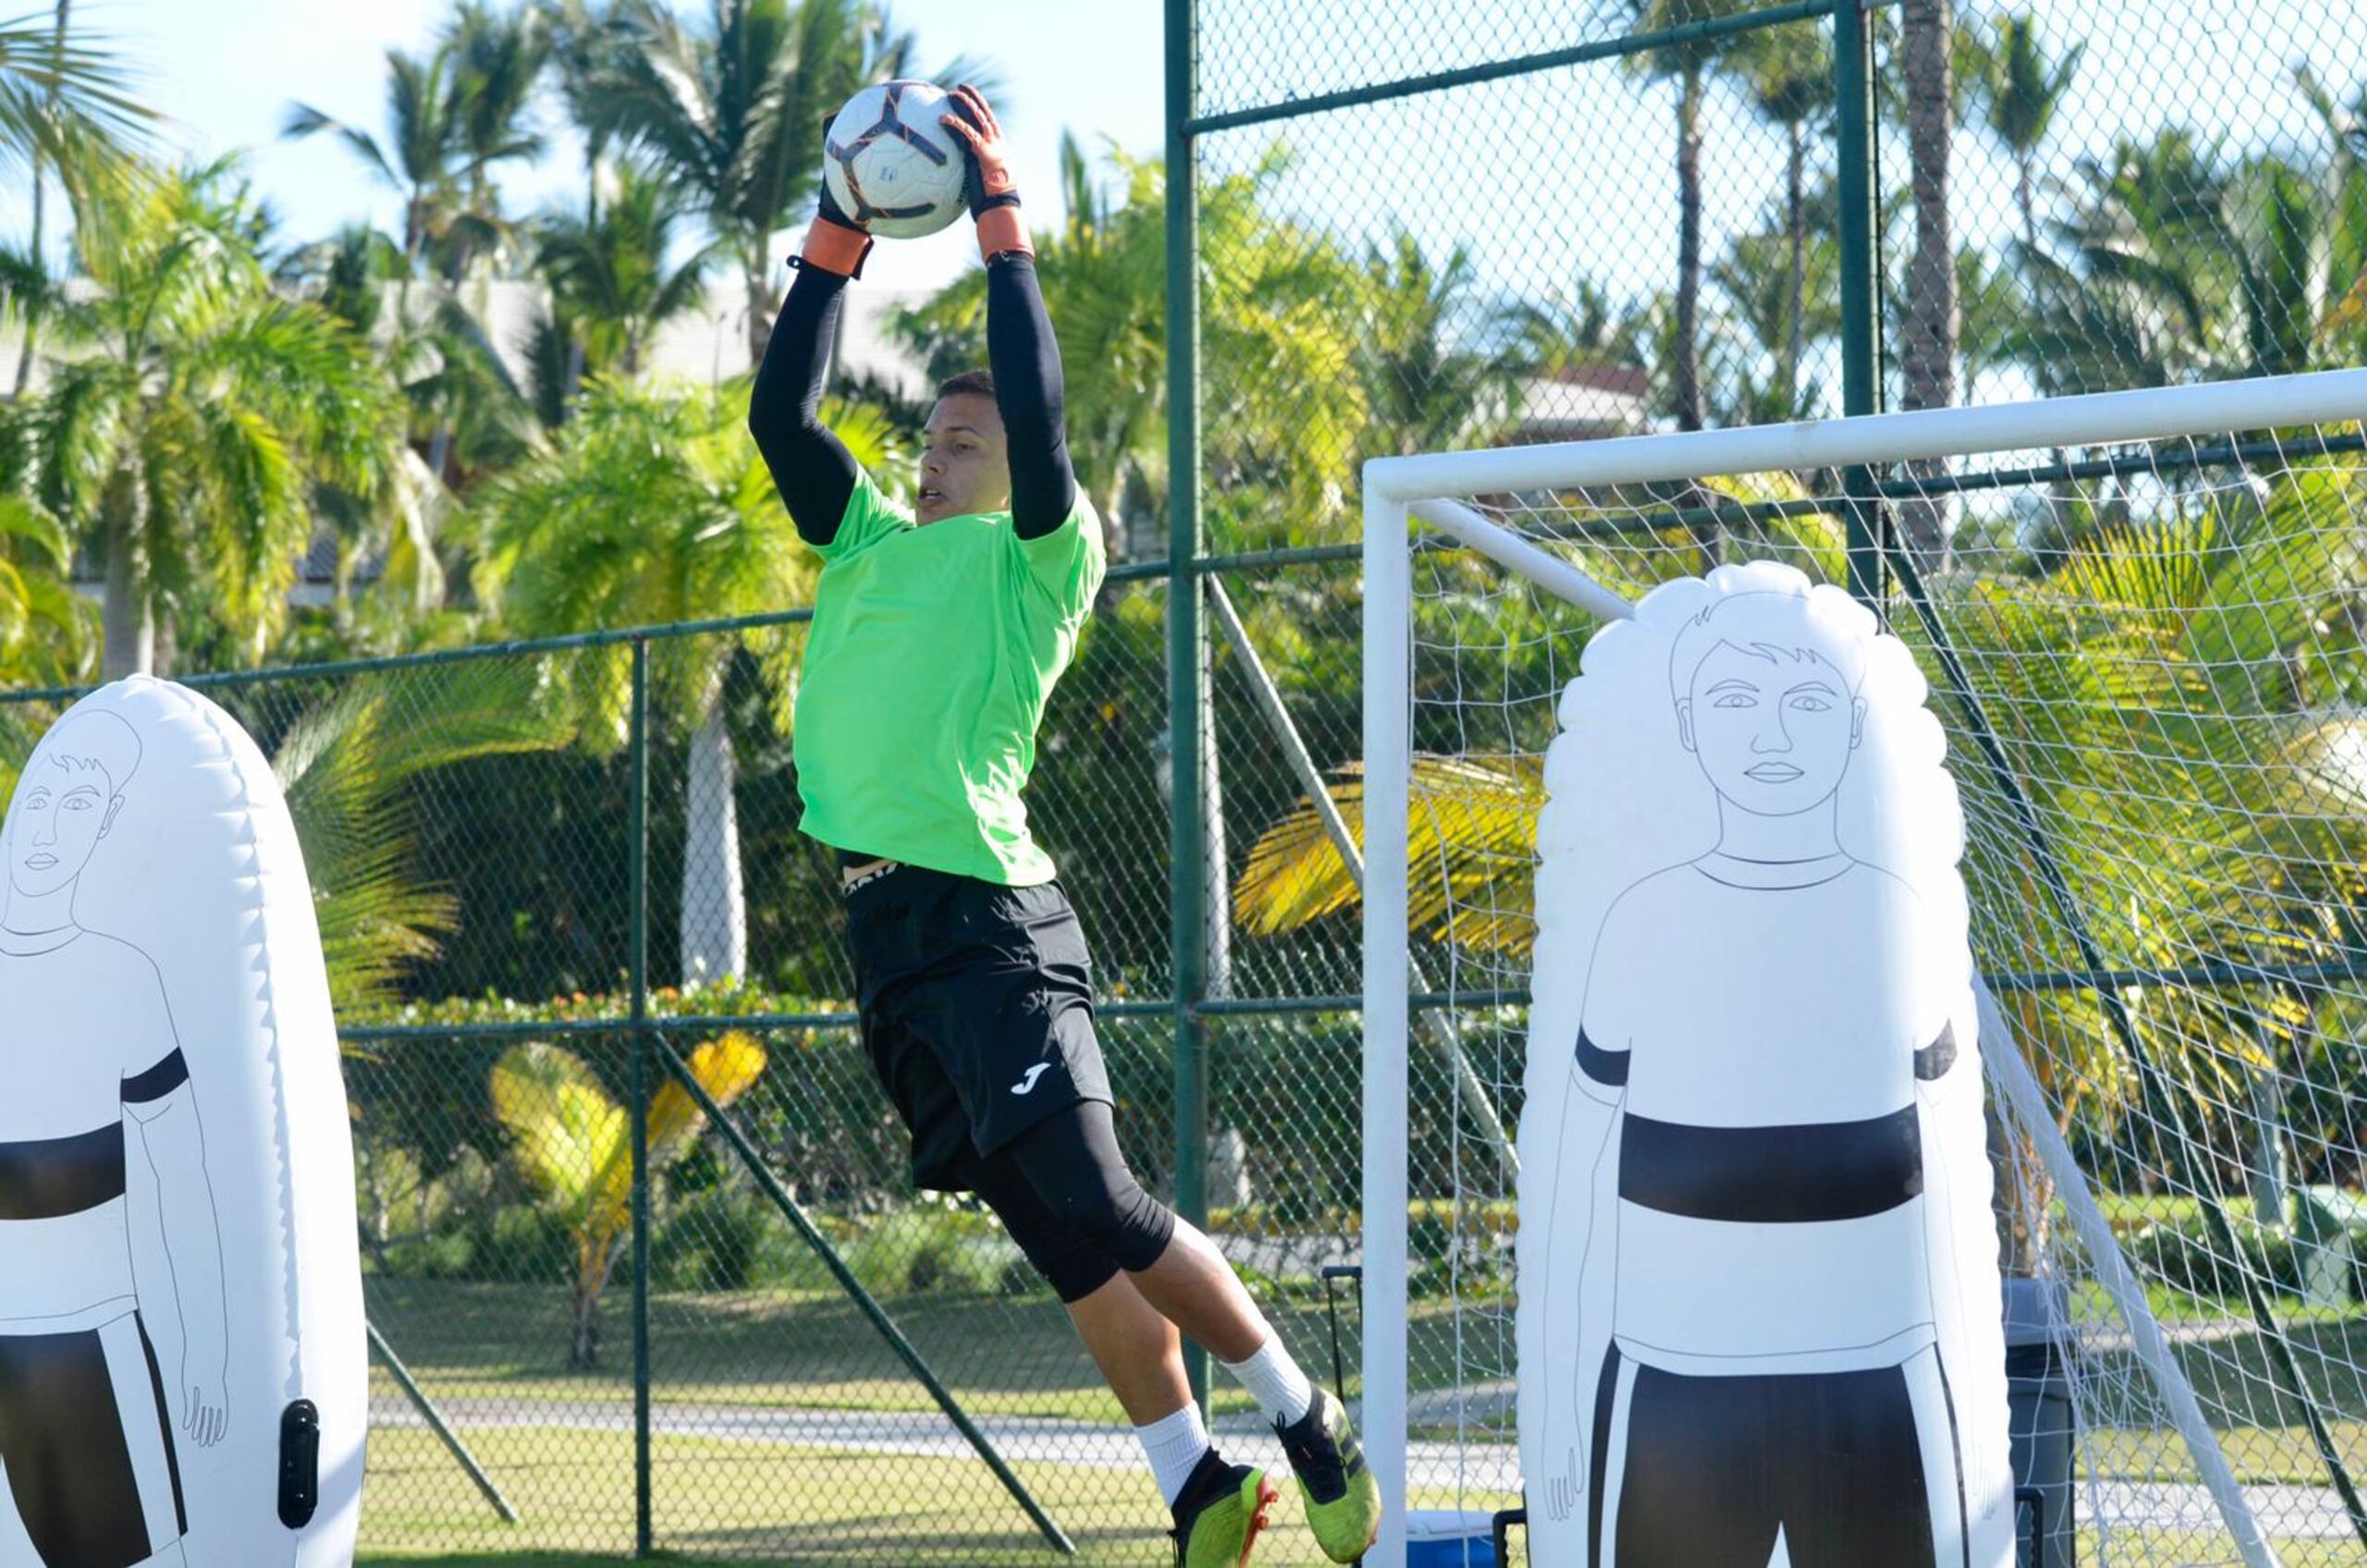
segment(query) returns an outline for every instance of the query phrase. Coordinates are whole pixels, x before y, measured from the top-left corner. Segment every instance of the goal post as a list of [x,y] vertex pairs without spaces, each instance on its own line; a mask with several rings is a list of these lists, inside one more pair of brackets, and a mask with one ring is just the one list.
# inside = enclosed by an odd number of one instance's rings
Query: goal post
[[[1491,1510],[1516,1501],[1507,1180],[1461,1151],[1454,1096],[1492,1090],[1506,1119],[1524,1093],[1526,956],[1515,931],[1536,866],[1468,826],[1544,783],[1556,699],[1588,635],[1656,583],[1730,561],[1775,557],[1841,582],[1848,510],[1882,513],[1884,569],[1909,590],[1876,605],[1923,664],[1966,810],[1968,883],[1989,1049],[2022,1053],[1992,1096],[2006,1119],[1999,1230],[2016,1269],[2059,1282],[2083,1465],[2078,1527],[2126,1562],[2349,1561],[2367,1537],[2347,1447],[2367,1410],[2367,1373],[2344,1349],[2359,1285],[2326,1261],[2324,1224],[2297,1224],[2292,1190],[2355,1185],[2367,1161],[2349,1103],[2367,1080],[2367,369],[1992,406],[1378,459],[1365,464],[1365,1438],[1392,1507],[1374,1563],[1403,1562],[1404,1502]],[[1406,1046],[1416,1009],[1443,1013],[1486,1083],[1436,1079]]]

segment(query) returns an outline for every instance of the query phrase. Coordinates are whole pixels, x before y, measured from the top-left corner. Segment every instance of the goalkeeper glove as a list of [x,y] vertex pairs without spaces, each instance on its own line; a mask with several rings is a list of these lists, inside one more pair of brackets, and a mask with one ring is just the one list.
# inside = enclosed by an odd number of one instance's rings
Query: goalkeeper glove
[[[806,235],[799,256],[791,260],[791,266],[813,266],[851,277],[860,277],[861,268],[874,241],[862,226],[845,213],[832,194],[827,176],[820,180],[816,215]],[[824,120],[824,141],[827,148],[828,117]]]
[[969,209],[976,227],[981,255],[988,260],[1007,252],[1033,253],[1008,163],[1008,154],[998,120],[978,90],[965,82],[950,95],[951,111],[940,116],[941,123],[963,143],[967,171],[965,189]]

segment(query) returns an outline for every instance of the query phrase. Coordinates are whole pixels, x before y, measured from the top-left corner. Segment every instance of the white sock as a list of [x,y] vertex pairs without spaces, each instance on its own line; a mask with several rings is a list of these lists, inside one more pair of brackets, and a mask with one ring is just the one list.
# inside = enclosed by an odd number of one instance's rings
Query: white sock
[[1201,1458],[1212,1447],[1197,1404],[1188,1403],[1184,1408],[1155,1423],[1134,1428],[1165,1502],[1171,1508]]
[[1289,1426],[1300,1420],[1313,1404],[1313,1391],[1307,1378],[1283,1347],[1278,1336],[1269,1335],[1263,1346],[1245,1362],[1222,1364],[1256,1399],[1267,1419]]

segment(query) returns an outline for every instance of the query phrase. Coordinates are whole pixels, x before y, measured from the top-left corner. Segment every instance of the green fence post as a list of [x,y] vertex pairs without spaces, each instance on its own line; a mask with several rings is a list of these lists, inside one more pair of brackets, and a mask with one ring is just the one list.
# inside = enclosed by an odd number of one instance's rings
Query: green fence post
[[647,1017],[648,884],[648,644],[638,638],[632,644],[629,839],[630,959],[632,1084],[631,1109],[633,1393],[636,1557],[649,1557],[654,1546],[649,1345],[649,1252],[650,1189],[647,1164],[648,1059]]
[[[1860,0],[1833,0],[1843,387],[1843,411],[1846,416],[1879,412],[1881,391],[1878,337],[1881,292],[1876,241],[1872,77],[1868,16]],[[1847,590],[1880,614],[1884,598],[1882,508],[1871,496],[1872,475],[1864,468],[1851,468],[1843,474]]]
[[[1166,250],[1169,447],[1169,702],[1171,931],[1177,1212],[1195,1226],[1207,1224],[1207,1066],[1197,1005],[1205,978],[1204,852],[1200,803],[1204,682],[1199,579],[1195,566],[1200,551],[1198,353],[1196,147],[1186,128],[1196,96],[1196,0],[1165,0]],[[1187,1341],[1184,1350],[1190,1386],[1204,1409],[1208,1396],[1206,1353]]]

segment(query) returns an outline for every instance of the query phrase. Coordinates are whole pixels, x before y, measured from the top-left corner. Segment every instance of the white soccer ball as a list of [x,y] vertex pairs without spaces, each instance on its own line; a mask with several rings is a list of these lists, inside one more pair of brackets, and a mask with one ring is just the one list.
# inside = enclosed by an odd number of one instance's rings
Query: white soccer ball
[[950,95],[925,81],[897,80],[867,87],[854,95],[831,121],[826,135],[825,180],[833,198],[853,222],[882,238],[913,239],[938,232],[964,212],[965,151],[957,138],[940,124],[940,116],[950,111]]

